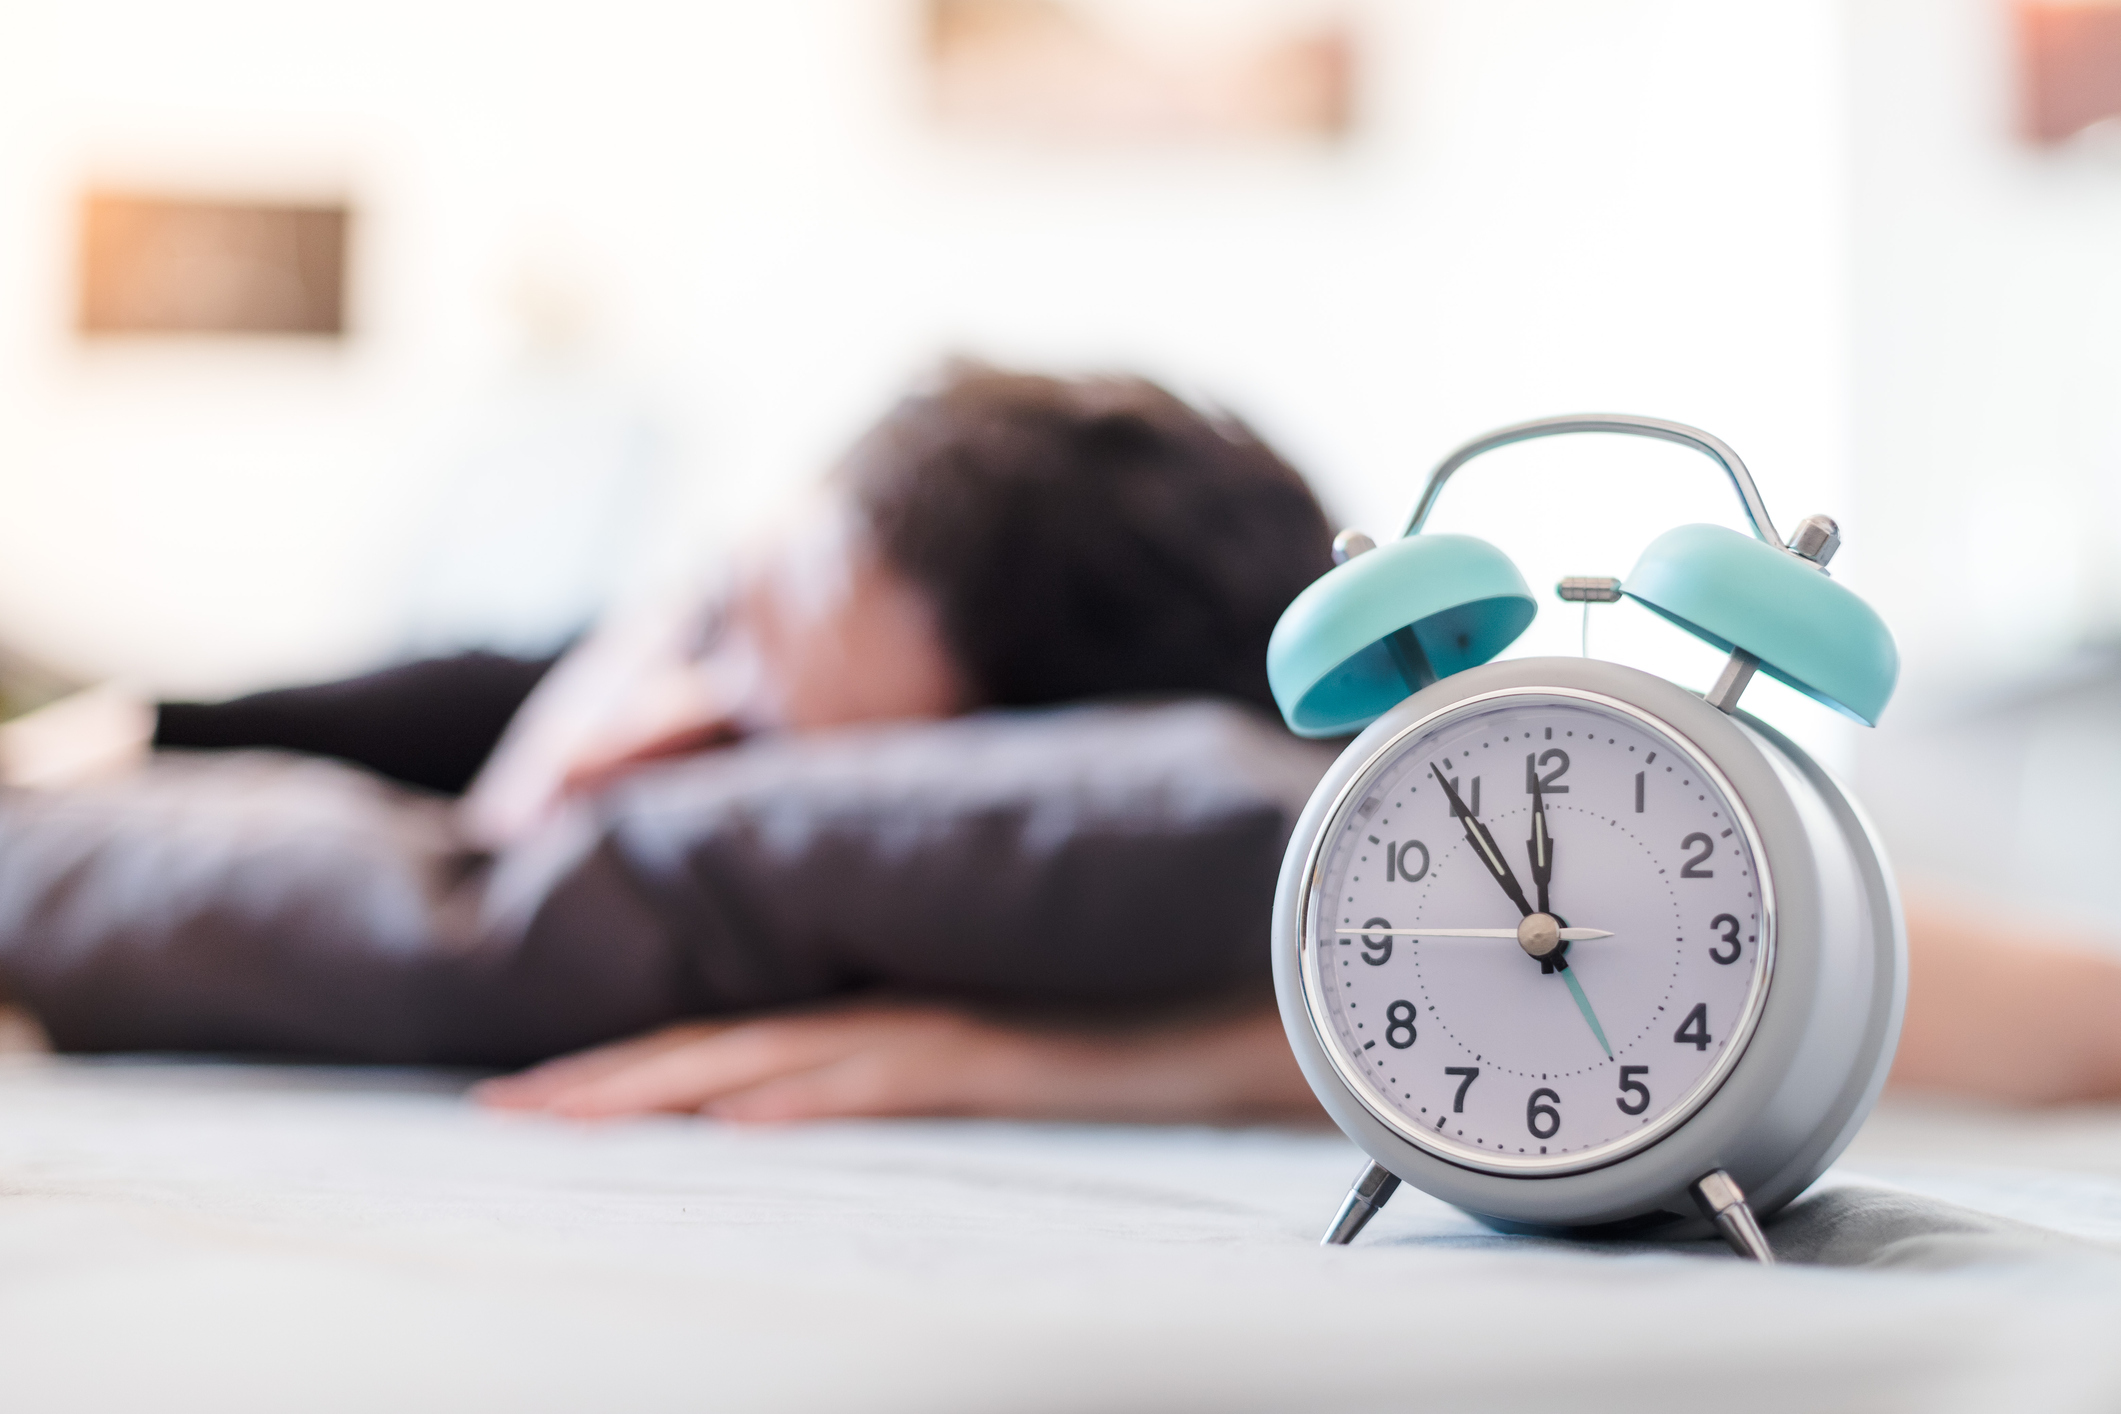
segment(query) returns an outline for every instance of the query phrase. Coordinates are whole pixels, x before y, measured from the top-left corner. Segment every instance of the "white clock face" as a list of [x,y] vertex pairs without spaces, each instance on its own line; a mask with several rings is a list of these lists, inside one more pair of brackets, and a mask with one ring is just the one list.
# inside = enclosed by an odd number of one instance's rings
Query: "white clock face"
[[[1772,970],[1772,892],[1760,869],[1753,825],[1708,761],[1647,715],[1595,694],[1550,690],[1499,694],[1457,707],[1396,739],[1353,781],[1315,854],[1304,918],[1304,969],[1312,1019],[1341,1074],[1367,1105],[1407,1138],[1460,1164],[1498,1171],[1573,1170],[1611,1161],[1665,1134],[1711,1094],[1748,1039]],[[1559,957],[1532,954],[1552,941],[1539,934],[1547,919],[1565,930]],[[1543,808],[1547,846],[1542,872],[1537,815]],[[1469,831],[1453,795],[1479,827]]]

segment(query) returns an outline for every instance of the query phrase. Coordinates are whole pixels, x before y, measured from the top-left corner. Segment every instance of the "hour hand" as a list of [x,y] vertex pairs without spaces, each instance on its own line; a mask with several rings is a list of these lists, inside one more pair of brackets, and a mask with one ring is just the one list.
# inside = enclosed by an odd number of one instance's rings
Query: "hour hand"
[[1530,916],[1536,911],[1527,898],[1488,830],[1466,807],[1449,780],[1443,776],[1440,769],[1432,762],[1431,770],[1447,795],[1452,810],[1460,819],[1468,840],[1505,893],[1524,916]]

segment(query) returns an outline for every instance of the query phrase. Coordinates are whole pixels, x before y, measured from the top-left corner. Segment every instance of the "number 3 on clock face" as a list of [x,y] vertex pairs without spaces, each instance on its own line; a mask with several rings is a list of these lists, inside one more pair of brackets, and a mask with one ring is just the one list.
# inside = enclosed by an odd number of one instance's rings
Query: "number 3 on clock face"
[[1701,1105],[1736,1061],[1757,1019],[1772,971],[1773,897],[1753,825],[1720,772],[1667,725],[1628,704],[1596,694],[1552,690],[1495,693],[1418,724],[1384,746],[1344,791],[1315,851],[1303,921],[1302,973],[1307,1007],[1332,1063],[1363,1104],[1405,1138],[1459,1165],[1499,1172],[1569,1172],[1610,1162],[1653,1142]]

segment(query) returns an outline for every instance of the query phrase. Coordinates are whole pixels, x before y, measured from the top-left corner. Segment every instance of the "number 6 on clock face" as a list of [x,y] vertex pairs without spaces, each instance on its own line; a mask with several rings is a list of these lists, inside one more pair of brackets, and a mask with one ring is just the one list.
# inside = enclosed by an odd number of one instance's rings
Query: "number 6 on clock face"
[[[1460,1166],[1505,1173],[1568,1173],[1612,1162],[1654,1141],[1702,1105],[1741,1053],[1762,1007],[1772,961],[1773,905],[1754,825],[1715,765],[1658,720],[1622,701],[1590,692],[1554,689],[1492,693],[1417,724],[1379,752],[1344,790],[1314,849],[1302,922],[1303,998],[1332,1065],[1371,1111],[1406,1139]],[[1410,870],[1405,841],[1423,842]]]

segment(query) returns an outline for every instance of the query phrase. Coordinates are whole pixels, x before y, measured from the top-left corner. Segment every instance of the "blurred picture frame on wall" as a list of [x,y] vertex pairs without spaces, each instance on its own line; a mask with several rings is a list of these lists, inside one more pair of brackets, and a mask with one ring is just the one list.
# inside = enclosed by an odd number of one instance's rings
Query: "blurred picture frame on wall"
[[347,335],[348,255],[353,213],[346,202],[290,203],[114,190],[89,190],[80,197],[77,261],[78,276],[77,331],[87,338],[150,335],[291,336],[331,340]]
[[2097,124],[2121,122],[2121,0],[2013,0],[2013,14],[2019,74],[2019,119],[2022,135],[2035,144],[2051,145],[2065,142]]
[[931,115],[945,132],[1097,147],[1155,144],[1237,145],[1280,141],[1337,142],[1355,123],[1358,36],[1348,9],[1332,0],[924,0],[926,85]]

